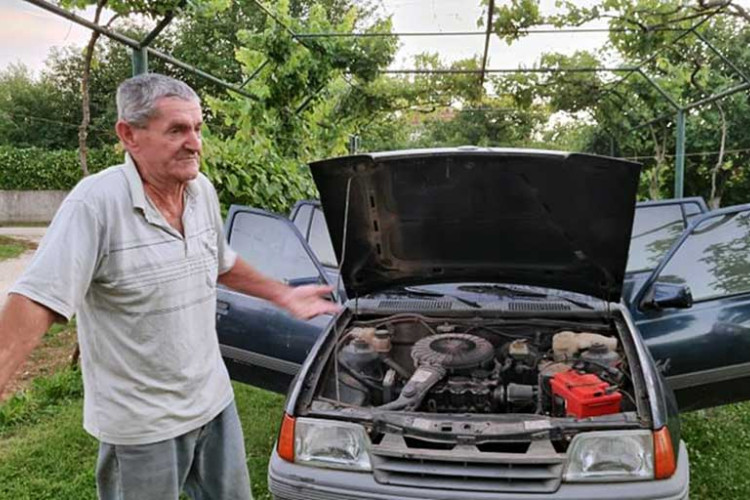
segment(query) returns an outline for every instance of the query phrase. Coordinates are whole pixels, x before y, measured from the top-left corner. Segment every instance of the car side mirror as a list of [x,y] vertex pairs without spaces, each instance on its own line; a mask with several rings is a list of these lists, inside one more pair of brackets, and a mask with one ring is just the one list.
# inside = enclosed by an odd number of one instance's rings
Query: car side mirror
[[646,309],[660,309],[671,308],[684,309],[692,307],[693,303],[693,299],[691,291],[688,285],[657,282],[651,286],[641,303],[641,308]]

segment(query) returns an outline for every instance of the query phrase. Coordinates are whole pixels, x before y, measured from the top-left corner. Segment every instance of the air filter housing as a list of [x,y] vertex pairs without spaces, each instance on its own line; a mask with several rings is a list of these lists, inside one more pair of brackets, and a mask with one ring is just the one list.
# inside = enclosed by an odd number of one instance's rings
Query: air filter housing
[[488,340],[474,335],[454,333],[449,333],[429,336],[422,339],[415,343],[411,351],[411,356],[416,366],[440,366],[451,372],[469,370],[480,367],[493,360],[494,356],[494,348]]

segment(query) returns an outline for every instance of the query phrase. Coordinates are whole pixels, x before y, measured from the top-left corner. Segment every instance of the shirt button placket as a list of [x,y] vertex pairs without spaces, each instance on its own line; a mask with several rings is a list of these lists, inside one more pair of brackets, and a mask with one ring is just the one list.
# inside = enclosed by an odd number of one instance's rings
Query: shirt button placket
[[189,257],[191,253],[191,244],[192,226],[191,222],[192,220],[193,202],[192,198],[188,198],[188,203],[185,209],[185,212],[183,218],[183,230],[184,234],[185,254],[186,257]]

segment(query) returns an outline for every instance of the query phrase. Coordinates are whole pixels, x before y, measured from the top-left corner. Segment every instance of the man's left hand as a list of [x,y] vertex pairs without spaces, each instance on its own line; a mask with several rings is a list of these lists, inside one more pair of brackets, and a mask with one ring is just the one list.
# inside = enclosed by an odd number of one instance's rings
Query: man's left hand
[[332,293],[333,287],[329,286],[313,285],[304,285],[296,287],[288,287],[283,294],[278,297],[277,304],[286,309],[296,318],[306,320],[321,314],[335,314],[340,310],[340,306],[324,298]]

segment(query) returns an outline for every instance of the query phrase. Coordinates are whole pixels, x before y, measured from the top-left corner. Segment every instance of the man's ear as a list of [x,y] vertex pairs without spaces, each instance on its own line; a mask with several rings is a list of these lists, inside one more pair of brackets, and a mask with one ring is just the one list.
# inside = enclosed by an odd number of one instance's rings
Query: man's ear
[[115,126],[115,130],[118,137],[125,147],[125,148],[129,150],[134,148],[138,145],[135,136],[135,130],[133,126],[127,122],[122,120],[118,120]]

